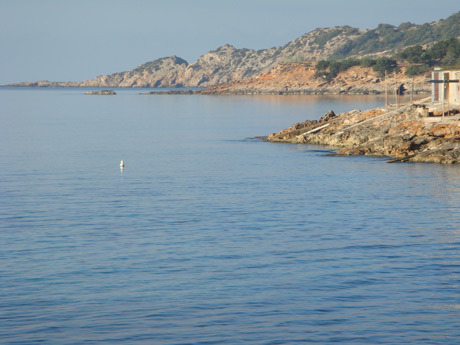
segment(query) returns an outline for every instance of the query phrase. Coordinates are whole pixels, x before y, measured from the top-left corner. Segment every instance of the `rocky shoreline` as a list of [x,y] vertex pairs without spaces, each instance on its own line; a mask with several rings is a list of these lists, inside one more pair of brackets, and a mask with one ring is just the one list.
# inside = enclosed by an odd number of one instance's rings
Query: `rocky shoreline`
[[138,93],[141,95],[189,95],[198,94],[197,91],[191,90],[167,90],[165,91],[153,91],[142,93]]
[[229,95],[339,95],[347,94],[354,95],[369,95],[384,94],[386,90],[390,94],[394,94],[395,89],[400,85],[404,85],[407,94],[431,94],[431,84],[427,83],[430,75],[419,75],[411,78],[405,74],[406,69],[402,67],[398,74],[389,75],[386,79],[368,67],[355,66],[339,73],[333,80],[325,80],[315,76],[315,69],[304,63],[291,63],[279,66],[254,78],[210,86],[198,92],[202,94]]
[[[383,77],[369,67],[355,66],[339,73],[332,80],[326,80],[315,75],[316,70],[311,62],[299,62],[297,63],[284,63],[254,77],[208,85],[203,89],[204,84],[190,88],[182,84],[174,90],[161,90],[142,93],[156,95],[188,95],[193,94],[216,95],[342,95],[346,94],[353,95],[369,95],[384,94],[387,90],[391,95],[400,85],[404,85],[407,94],[431,94],[431,84],[426,82],[430,79],[430,74],[424,74],[412,77],[405,75],[406,67],[401,66],[399,72]],[[96,84],[85,82],[78,83],[70,82],[51,82],[43,81],[37,82],[13,84],[9,86],[36,87],[101,87],[108,88],[112,87],[131,88],[141,88],[152,87],[159,88],[172,87],[165,84],[142,82],[127,84],[100,83]]]
[[[232,96],[245,95],[251,96],[262,95],[301,95],[299,96],[308,95],[374,95],[380,95],[385,94],[385,91],[366,87],[358,88],[313,88],[298,88],[300,89],[292,88],[265,88],[261,89],[257,88],[252,88],[228,90],[217,91],[206,89],[195,91],[194,94],[211,95],[234,95]],[[412,94],[415,95],[428,95],[430,91],[423,89],[421,90],[415,90],[413,93],[409,92],[405,93],[408,95]]]
[[433,104],[427,100],[414,104],[406,104],[399,107],[389,106],[364,111],[356,110],[336,115],[331,110],[319,120],[308,120],[304,122],[295,124],[288,128],[260,139],[275,143],[316,144],[326,145],[335,149],[337,155],[366,155],[383,156],[391,158],[390,162],[418,162],[452,164],[460,163],[460,124],[459,105],[455,105],[443,114],[441,108],[441,104]]

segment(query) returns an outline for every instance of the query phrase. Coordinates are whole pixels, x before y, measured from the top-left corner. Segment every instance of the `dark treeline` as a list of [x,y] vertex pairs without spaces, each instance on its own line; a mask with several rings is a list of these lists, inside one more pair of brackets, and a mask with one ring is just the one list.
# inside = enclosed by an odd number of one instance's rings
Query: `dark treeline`
[[336,77],[339,72],[343,72],[354,66],[370,67],[383,78],[385,71],[389,73],[399,70],[398,63],[402,63],[406,62],[410,64],[405,73],[410,76],[418,75],[425,73],[435,66],[456,66],[460,65],[460,40],[454,38],[438,42],[429,48],[425,49],[420,45],[411,46],[392,57],[388,57],[355,59],[352,58],[343,60],[321,60],[317,62],[315,77],[327,80],[331,80]]

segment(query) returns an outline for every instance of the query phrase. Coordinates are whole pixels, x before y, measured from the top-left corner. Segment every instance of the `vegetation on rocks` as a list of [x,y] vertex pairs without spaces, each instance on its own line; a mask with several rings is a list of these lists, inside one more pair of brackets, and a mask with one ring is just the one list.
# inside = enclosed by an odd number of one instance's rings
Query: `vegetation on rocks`
[[460,40],[455,38],[438,42],[429,48],[424,48],[420,45],[410,46],[395,56],[411,64],[411,65],[406,72],[407,75],[415,75],[426,72],[434,66],[460,66]]
[[422,25],[417,25],[410,23],[403,23],[397,27],[386,24],[381,24],[375,29],[369,30],[355,40],[351,40],[344,45],[335,52],[332,57],[336,59],[341,59],[346,58],[352,55],[375,54],[384,51],[389,51],[395,53],[405,47],[416,45],[423,45],[460,36],[460,11],[444,20],[433,23],[426,23]]
[[398,69],[396,60],[390,58],[384,57],[376,59],[372,59],[366,58],[361,60],[355,59],[348,59],[340,61],[334,60],[326,61],[328,60],[322,60],[317,63],[316,67],[315,78],[323,78],[329,81],[337,77],[338,73],[345,71],[355,66],[370,67],[376,72],[378,72],[379,76],[383,77],[386,72],[390,73]]
[[374,59],[370,58],[359,59],[331,60],[320,60],[316,65],[316,70],[315,77],[324,79],[330,81],[336,77],[339,72],[345,71],[354,66],[372,67],[375,72],[378,72],[380,77],[384,76],[385,72],[391,73],[398,69],[398,62],[409,64],[406,70],[406,75],[411,76],[422,74],[427,72],[434,66],[460,66],[460,40],[452,37],[451,39],[437,42],[429,48],[424,48],[420,45],[411,46],[396,54],[392,57],[382,57]]

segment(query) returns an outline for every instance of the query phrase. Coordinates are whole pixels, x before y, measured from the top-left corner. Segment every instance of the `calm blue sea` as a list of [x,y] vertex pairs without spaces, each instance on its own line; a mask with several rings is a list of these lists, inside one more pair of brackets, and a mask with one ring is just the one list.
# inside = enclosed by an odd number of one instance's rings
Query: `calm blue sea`
[[[384,104],[382,98],[369,96],[207,96],[139,95],[140,90],[117,90],[117,96],[86,96],[83,89],[0,89],[0,344],[291,344],[460,344],[460,166],[409,164],[387,164],[385,158],[365,157],[331,157],[327,147],[268,143],[247,138],[271,133],[306,119],[317,119],[330,109],[339,112],[358,108],[365,109]],[[120,159],[125,161],[124,171],[119,170]]]

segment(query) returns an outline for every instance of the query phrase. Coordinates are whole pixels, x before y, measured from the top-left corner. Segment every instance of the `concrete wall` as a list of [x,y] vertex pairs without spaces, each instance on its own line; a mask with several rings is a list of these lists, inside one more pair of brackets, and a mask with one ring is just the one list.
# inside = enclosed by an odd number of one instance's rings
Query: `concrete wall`
[[[435,102],[445,102],[460,103],[460,83],[436,83],[436,82],[432,84],[432,101]],[[460,80],[460,71],[446,71],[443,70],[439,71],[432,71],[432,80]]]

